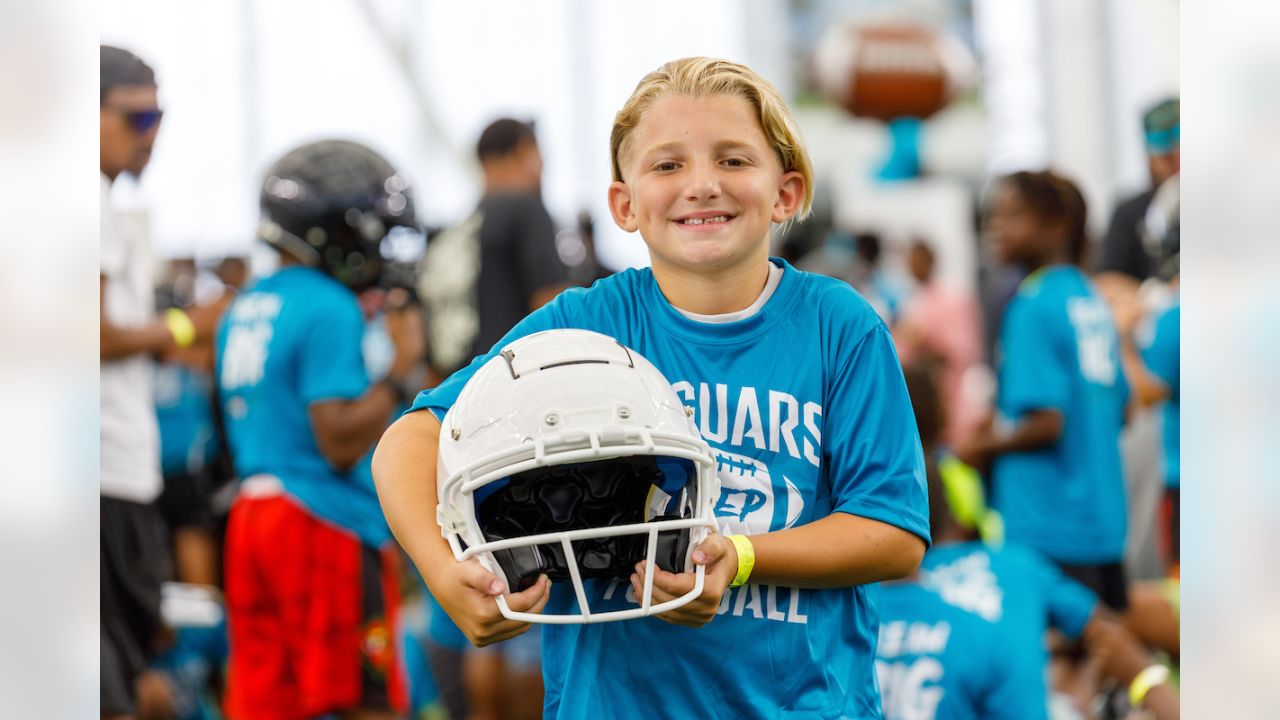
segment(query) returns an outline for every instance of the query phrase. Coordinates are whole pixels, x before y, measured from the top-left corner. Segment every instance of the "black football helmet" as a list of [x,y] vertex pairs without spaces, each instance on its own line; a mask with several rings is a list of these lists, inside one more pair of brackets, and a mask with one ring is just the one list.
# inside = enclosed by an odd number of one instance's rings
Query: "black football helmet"
[[258,234],[262,240],[325,272],[357,293],[379,284],[386,262],[381,251],[382,241],[395,226],[419,229],[408,181],[386,160],[370,148],[352,141],[328,140],[306,144],[283,155],[266,173],[260,196],[261,221]]

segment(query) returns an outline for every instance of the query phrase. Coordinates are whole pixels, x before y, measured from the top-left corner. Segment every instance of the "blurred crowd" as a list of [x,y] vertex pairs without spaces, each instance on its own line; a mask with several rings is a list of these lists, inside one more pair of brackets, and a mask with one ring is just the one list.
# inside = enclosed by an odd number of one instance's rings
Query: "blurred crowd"
[[[369,455],[384,429],[421,389],[434,386],[568,286],[588,284],[608,273],[594,258],[590,217],[559,229],[540,198],[542,159],[534,123],[496,118],[475,140],[485,190],[473,213],[453,226],[427,230],[416,219],[412,184],[373,150],[337,139],[309,144],[282,157],[263,177],[259,239],[271,249],[272,267],[251,269],[248,257],[154,260],[144,231],[111,206],[110,186],[119,176],[143,174],[163,118],[152,68],[126,49],[101,48],[102,292],[101,338],[102,716],[144,718],[257,717],[263,702],[254,684],[287,680],[295,692],[272,718],[313,706],[306,716],[495,719],[542,716],[538,632],[478,650],[455,628],[385,530],[368,473]],[[1004,268],[964,286],[944,282],[936,239],[844,230],[818,218],[776,237],[776,253],[800,269],[842,278],[859,290],[890,327],[910,390],[928,468],[933,545],[915,576],[883,586],[877,670],[887,718],[965,717],[945,706],[967,692],[986,718],[1176,718],[1179,641],[1179,105],[1171,98],[1140,117],[1150,166],[1150,188],[1118,203],[1102,239],[1092,238],[1086,200],[1072,179],[1048,168],[992,178],[977,203],[983,269]],[[309,617],[263,611],[268,598],[335,597]],[[320,544],[331,552],[333,567],[298,567],[293,552]],[[359,687],[337,681],[344,663],[361,666]],[[409,256],[388,249],[407,236],[426,249]],[[285,651],[308,658],[302,669],[288,667]],[[272,479],[281,466],[298,479]]]

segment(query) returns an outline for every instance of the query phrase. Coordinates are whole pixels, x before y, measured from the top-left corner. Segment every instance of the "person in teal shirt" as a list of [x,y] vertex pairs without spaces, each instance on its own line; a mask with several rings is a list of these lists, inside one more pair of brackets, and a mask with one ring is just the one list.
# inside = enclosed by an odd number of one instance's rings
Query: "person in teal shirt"
[[1119,445],[1129,390],[1121,365],[1116,331],[1111,312],[1077,264],[1084,247],[1085,202],[1075,185],[1055,172],[1018,172],[996,182],[986,226],[1001,261],[1019,266],[1028,273],[1004,312],[997,351],[998,385],[995,417],[956,449],[958,457],[978,467],[990,466],[995,507],[1002,515],[1007,539],[1034,548],[1057,563],[1064,571],[1095,591],[1105,603],[1119,611],[1128,605],[1123,561],[1126,527],[1126,497]]
[[216,376],[227,437],[241,483],[229,514],[225,545],[225,580],[230,646],[226,707],[233,717],[314,717],[331,713],[354,717],[383,717],[408,705],[396,644],[399,556],[378,507],[369,466],[369,452],[381,431],[419,385],[412,382],[422,354],[420,318],[412,307],[388,302],[387,331],[394,349],[386,376],[370,378],[364,351],[366,326],[358,295],[374,288],[381,278],[381,243],[390,228],[417,224],[404,179],[374,150],[348,141],[324,140],[299,147],[277,160],[267,172],[261,197],[260,237],[275,250],[280,267],[251,284],[229,305],[217,334]]

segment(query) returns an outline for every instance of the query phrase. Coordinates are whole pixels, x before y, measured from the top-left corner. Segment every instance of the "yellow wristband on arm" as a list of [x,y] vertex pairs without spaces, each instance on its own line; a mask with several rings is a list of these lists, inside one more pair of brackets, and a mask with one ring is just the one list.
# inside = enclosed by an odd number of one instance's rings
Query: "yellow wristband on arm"
[[1163,665],[1156,664],[1146,668],[1137,675],[1129,687],[1129,693],[1130,707],[1139,708],[1152,688],[1167,682],[1170,675],[1169,669]]
[[165,312],[163,320],[176,345],[181,348],[190,347],[196,340],[197,333],[194,323],[184,311],[176,308],[171,308]]
[[746,584],[754,568],[755,560],[754,548],[749,538],[743,535],[729,535],[725,537],[734,545],[738,560],[737,573],[728,587],[735,588]]

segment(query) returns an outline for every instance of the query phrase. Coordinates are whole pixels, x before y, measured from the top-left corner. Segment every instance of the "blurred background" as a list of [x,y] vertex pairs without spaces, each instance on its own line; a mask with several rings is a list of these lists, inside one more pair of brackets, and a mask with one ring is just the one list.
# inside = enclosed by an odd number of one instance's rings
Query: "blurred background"
[[[612,270],[646,263],[643,245],[606,222],[605,190],[609,181],[608,134],[614,114],[643,74],[671,58],[709,54],[745,63],[771,81],[789,98],[817,164],[820,220],[848,231],[877,228],[893,246],[915,231],[935,235],[953,261],[943,271],[971,282],[976,269],[970,225],[984,181],[993,174],[1052,166],[1078,181],[1089,202],[1091,228],[1099,235],[1116,201],[1148,185],[1140,114],[1179,89],[1178,3],[1171,0],[1089,1],[963,0],[728,0],[688,3],[660,0],[640,11],[622,4],[567,0],[527,4],[488,0],[466,4],[428,0],[340,0],[221,3],[193,8],[152,0],[112,0],[102,12],[102,41],[131,49],[156,67],[167,118],[151,164],[138,187],[118,188],[126,204],[137,194],[149,208],[153,245],[162,257],[249,254],[257,222],[257,188],[267,163],[289,148],[326,136],[366,142],[409,175],[422,199],[419,214],[429,227],[451,226],[469,214],[482,189],[472,149],[481,129],[496,116],[534,121],[545,160],[542,197],[561,228],[572,228],[581,212],[593,217],[600,262]],[[839,48],[819,57],[820,41],[839,27],[919,25],[945,36],[947,97],[918,131],[919,174],[928,180],[887,191],[872,181],[890,149],[891,135],[881,121],[848,113],[823,89],[854,63]],[[927,196],[943,216],[913,210],[915,195]]]
[[[93,5],[57,0],[38,4],[4,3],[0,31],[5,107],[0,108],[0,143],[8,160],[0,178],[14,223],[3,242],[10,259],[0,270],[5,396],[3,448],[11,464],[2,510],[4,550],[14,587],[4,602],[7,653],[0,674],[0,695],[15,717],[89,717],[94,707],[95,477],[96,298],[92,292],[96,246],[91,96],[99,42],[127,47],[156,68],[165,120],[147,173],[115,184],[112,201],[151,238],[159,281],[179,266],[212,298],[225,286],[216,272],[226,258],[245,259],[251,276],[270,269],[256,240],[259,190],[267,164],[291,147],[328,136],[358,140],[385,155],[413,185],[427,245],[434,233],[465,220],[484,190],[473,146],[488,121],[504,115],[534,122],[545,165],[540,193],[558,228],[557,254],[568,267],[594,259],[603,272],[645,264],[641,240],[614,229],[604,204],[611,119],[640,76],[671,58],[704,53],[743,62],[776,84],[792,105],[815,162],[818,198],[814,218],[775,240],[776,254],[831,267],[875,238],[888,314],[897,288],[911,289],[910,247],[926,241],[946,282],[976,293],[989,320],[1012,283],[983,244],[983,215],[992,178],[1012,171],[1052,168],[1077,183],[1087,201],[1089,235],[1095,258],[1117,206],[1151,186],[1142,115],[1158,101],[1181,95],[1193,135],[1182,217],[1189,234],[1187,384],[1183,454],[1192,477],[1183,532],[1186,634],[1181,690],[1191,716],[1274,717],[1280,708],[1265,685],[1280,663],[1274,518],[1280,507],[1269,450],[1280,427],[1280,392],[1274,371],[1280,350],[1272,165],[1280,156],[1280,106],[1273,91],[1280,60],[1271,35],[1280,15],[1266,3],[1180,3],[1175,0],[770,0],[616,3],[389,0],[190,4],[111,0]],[[923,65],[932,79],[918,93],[850,94],[849,85],[875,88],[878,74]],[[876,29],[913,29],[896,59],[858,63],[855,48],[876,44]],[[1139,577],[1162,575],[1151,525],[1132,539],[1127,558]],[[880,117],[904,103],[920,116],[914,121]],[[971,384],[975,397],[993,392],[980,375]],[[990,360],[991,331],[984,325],[984,359]],[[1157,453],[1152,443],[1125,453]],[[397,250],[414,259],[423,247]]]

